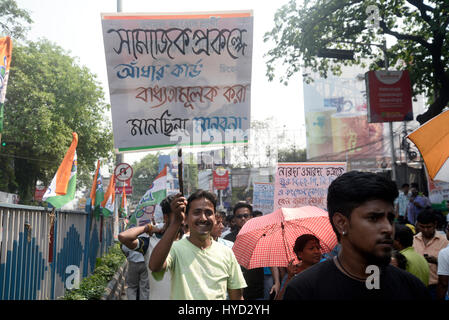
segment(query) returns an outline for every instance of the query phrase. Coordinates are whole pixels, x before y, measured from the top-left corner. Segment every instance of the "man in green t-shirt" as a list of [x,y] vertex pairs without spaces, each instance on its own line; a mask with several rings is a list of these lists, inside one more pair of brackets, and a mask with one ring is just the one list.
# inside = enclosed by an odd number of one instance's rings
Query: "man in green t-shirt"
[[[210,233],[215,223],[216,196],[208,191],[198,190],[190,196],[188,200],[180,194],[176,195],[171,203],[170,222],[162,238],[154,249],[151,255],[149,265],[155,279],[162,277],[167,268],[171,273],[171,299],[178,300],[189,300],[193,299],[204,300],[212,300],[227,299],[227,293],[230,300],[242,300],[242,288],[247,286],[238,263],[231,249],[213,240]],[[178,241],[174,241],[184,218],[189,227],[190,235]]]
[[407,271],[414,275],[423,282],[425,286],[429,286],[429,281],[430,271],[429,266],[425,258],[420,254],[415,251],[413,247],[413,234],[412,230],[408,227],[404,225],[400,224],[396,224],[395,227],[394,248],[404,255],[407,260],[406,271]]

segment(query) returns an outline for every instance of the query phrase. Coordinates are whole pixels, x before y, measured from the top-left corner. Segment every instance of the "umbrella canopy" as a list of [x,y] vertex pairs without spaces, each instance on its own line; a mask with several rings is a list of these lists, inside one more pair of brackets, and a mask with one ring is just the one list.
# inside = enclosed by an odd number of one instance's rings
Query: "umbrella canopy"
[[434,180],[449,182],[449,124],[449,111],[445,111],[425,123],[417,129],[407,136],[416,146],[419,150],[421,154],[430,177]]
[[290,260],[297,258],[293,251],[294,244],[298,236],[305,234],[313,234],[319,239],[322,247],[322,253],[330,252],[334,248],[337,243],[337,239],[330,223],[328,215],[326,211],[314,206],[306,206],[298,208],[280,208],[272,213],[259,217],[253,218],[246,222],[238,234],[235,242],[233,248],[234,253],[240,265],[248,269],[262,267],[287,266]]

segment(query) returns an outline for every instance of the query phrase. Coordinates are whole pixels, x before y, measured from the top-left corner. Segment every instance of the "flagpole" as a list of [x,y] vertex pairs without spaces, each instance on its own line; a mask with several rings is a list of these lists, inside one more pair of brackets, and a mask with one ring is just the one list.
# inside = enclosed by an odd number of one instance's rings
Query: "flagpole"
[[182,148],[179,148],[178,151],[178,175],[179,189],[181,194],[184,195],[183,178],[183,173],[182,154]]

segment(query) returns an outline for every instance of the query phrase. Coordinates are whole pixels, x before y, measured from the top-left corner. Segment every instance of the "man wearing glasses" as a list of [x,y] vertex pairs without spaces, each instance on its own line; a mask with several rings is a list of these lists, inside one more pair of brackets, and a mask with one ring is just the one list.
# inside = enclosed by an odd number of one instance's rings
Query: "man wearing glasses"
[[[263,268],[247,269],[241,267],[245,280],[248,286],[243,289],[243,296],[245,300],[262,300],[264,297],[264,273]],[[235,205],[233,210],[235,221],[236,228],[230,233],[223,238],[230,241],[235,242],[236,239],[239,232],[243,226],[248,220],[252,218],[253,209],[251,205],[245,202],[240,202]]]
[[234,242],[235,242],[238,233],[245,223],[251,218],[252,212],[252,206],[249,204],[245,202],[240,202],[235,205],[233,212],[235,219],[235,229],[225,236],[224,239]]

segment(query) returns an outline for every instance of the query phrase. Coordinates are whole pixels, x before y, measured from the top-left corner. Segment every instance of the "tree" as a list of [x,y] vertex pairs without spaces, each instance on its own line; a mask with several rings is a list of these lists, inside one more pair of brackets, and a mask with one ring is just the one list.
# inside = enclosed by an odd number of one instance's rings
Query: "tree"
[[[5,105],[5,120],[2,140],[8,145],[2,149],[0,155],[0,172],[2,172],[3,188],[7,187],[9,192],[18,193],[22,203],[30,203],[36,183],[40,179],[46,186],[51,181],[71,142],[73,130],[78,133],[79,141],[77,149],[78,165],[78,188],[86,185],[89,189],[92,182],[92,175],[98,159],[111,159],[113,150],[111,124],[104,114],[111,108],[104,101],[104,93],[96,77],[85,67],[78,66],[76,60],[64,52],[62,48],[45,40],[30,42],[23,46],[15,46],[13,53]],[[4,170],[6,166],[15,170]]]
[[[264,41],[273,41],[273,49],[268,51],[267,75],[271,81],[274,77],[276,62],[281,62],[287,66],[286,74],[280,80],[285,82],[295,73],[304,68],[310,68],[325,78],[328,70],[339,76],[341,72],[341,65],[360,65],[365,68],[364,59],[372,59],[377,62],[371,64],[370,69],[377,69],[381,67],[378,62],[383,60],[382,52],[377,46],[359,44],[375,43],[381,44],[387,35],[394,37],[397,41],[389,50],[387,54],[391,69],[407,69],[410,73],[414,95],[425,94],[431,104],[426,112],[417,116],[416,120],[422,124],[440,113],[449,103],[449,2],[433,0],[380,0],[376,1],[358,0],[305,0],[302,6],[297,5],[296,0],[292,0],[277,11],[275,15],[275,27],[265,35]],[[318,58],[317,54],[322,48],[337,49],[351,49],[355,51],[355,61],[332,61],[327,58]],[[375,5],[378,11],[367,10],[370,5]],[[370,26],[378,23],[378,28],[370,28]],[[306,81],[312,80],[307,76]]]
[[15,0],[0,0],[0,36],[4,36],[8,35],[12,38],[23,39],[26,32],[28,28],[27,25],[33,22],[28,12],[25,10],[19,8]]
[[278,150],[278,162],[305,162],[307,161],[307,157],[306,150],[304,149],[297,149],[296,146],[291,147],[293,148],[287,149],[282,149]]

